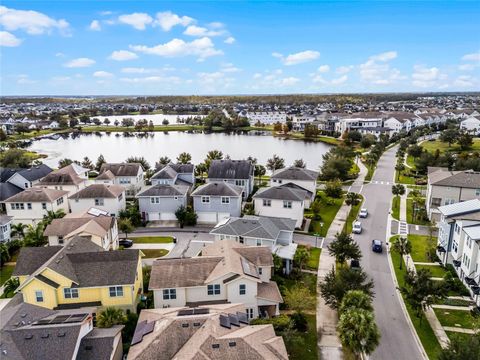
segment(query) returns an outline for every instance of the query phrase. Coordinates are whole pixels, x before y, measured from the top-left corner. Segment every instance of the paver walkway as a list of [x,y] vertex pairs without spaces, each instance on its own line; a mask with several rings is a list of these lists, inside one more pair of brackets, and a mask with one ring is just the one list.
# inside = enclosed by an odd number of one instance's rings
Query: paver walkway
[[471,329],[460,328],[454,327],[444,327],[444,328],[446,331],[462,333],[469,334],[475,334],[475,330]]
[[467,306],[459,306],[449,305],[437,304],[433,304],[432,307],[434,308],[451,310],[470,311],[471,309],[471,307]]

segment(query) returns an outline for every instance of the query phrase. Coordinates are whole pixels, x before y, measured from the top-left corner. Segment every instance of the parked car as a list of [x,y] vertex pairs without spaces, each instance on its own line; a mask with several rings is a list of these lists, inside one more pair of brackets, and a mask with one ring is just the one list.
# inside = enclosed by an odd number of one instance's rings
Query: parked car
[[360,221],[354,221],[352,229],[352,232],[356,234],[361,234],[362,232],[362,226]]
[[372,250],[373,252],[382,253],[383,249],[382,241],[378,240],[372,240]]
[[367,218],[368,214],[368,210],[366,208],[362,208],[360,211],[359,216],[361,218]]
[[128,239],[122,239],[124,240],[119,240],[119,245],[125,247],[123,248],[128,248],[132,247],[133,243],[133,241]]
[[354,260],[353,258],[350,262],[350,268],[356,270],[360,269],[360,264],[359,260]]

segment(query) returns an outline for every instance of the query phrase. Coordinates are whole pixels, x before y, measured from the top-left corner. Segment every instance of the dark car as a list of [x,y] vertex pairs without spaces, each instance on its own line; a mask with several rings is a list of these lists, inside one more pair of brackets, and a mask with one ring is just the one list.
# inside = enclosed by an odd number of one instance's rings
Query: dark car
[[360,264],[359,260],[353,259],[350,262],[350,268],[356,270],[360,269]]
[[119,241],[119,245],[125,248],[128,248],[132,247],[133,243],[133,241],[132,240],[124,239]]
[[372,250],[373,252],[382,253],[383,250],[382,241],[378,240],[372,240]]

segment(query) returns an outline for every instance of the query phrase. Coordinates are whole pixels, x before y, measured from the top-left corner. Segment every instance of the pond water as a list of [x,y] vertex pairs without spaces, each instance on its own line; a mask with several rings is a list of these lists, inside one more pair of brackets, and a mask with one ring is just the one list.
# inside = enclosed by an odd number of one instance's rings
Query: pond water
[[184,120],[188,118],[193,118],[198,117],[202,118],[207,115],[175,115],[153,114],[147,114],[143,115],[123,115],[101,116],[95,116],[90,119],[98,118],[102,123],[107,118],[110,122],[110,126],[114,126],[115,119],[121,123],[122,119],[129,118],[133,119],[136,123],[139,120],[143,120],[152,121],[154,125],[162,125],[163,120],[168,120],[170,124],[177,124],[184,123]]
[[146,158],[152,167],[161,156],[167,156],[174,161],[180,152],[187,152],[191,154],[193,163],[197,164],[204,160],[208,151],[217,149],[234,159],[244,159],[251,155],[258,159],[258,163],[264,165],[272,155],[276,154],[285,159],[285,166],[292,165],[293,161],[301,158],[307,163],[307,167],[311,169],[318,169],[322,162],[322,156],[330,149],[330,145],[319,142],[306,142],[299,140],[287,140],[267,135],[213,133],[209,134],[202,133],[172,132],[166,133],[162,132],[146,133],[134,133],[129,136],[120,132],[76,134],[64,134],[56,140],[49,138],[40,139],[33,142],[29,149],[47,155],[43,162],[52,167],[57,167],[59,159],[66,158],[80,161],[87,155],[93,163],[101,153],[108,162],[121,162],[132,156],[142,156]]

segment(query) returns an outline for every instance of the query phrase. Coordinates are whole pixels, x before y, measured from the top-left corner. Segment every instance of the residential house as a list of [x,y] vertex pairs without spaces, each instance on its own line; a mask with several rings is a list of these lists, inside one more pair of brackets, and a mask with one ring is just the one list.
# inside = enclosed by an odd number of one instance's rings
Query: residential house
[[391,133],[393,134],[401,132],[402,130],[408,133],[414,126],[414,119],[417,116],[412,113],[404,112],[396,112],[389,115],[385,121],[384,120],[383,126],[391,129]]
[[311,170],[298,167],[291,166],[291,167],[281,169],[274,171],[270,179],[270,185],[271,187],[284,184],[291,183],[296,185],[308,191],[310,195],[310,199],[306,202],[305,207],[310,208],[310,203],[314,201],[317,190],[317,179],[319,175],[319,172]]
[[126,201],[125,190],[123,186],[117,185],[93,184],[69,196],[69,200],[71,211],[74,213],[84,212],[93,207],[106,211],[109,215],[118,216],[120,211],[126,209]]
[[257,215],[270,217],[287,218],[295,221],[295,227],[300,228],[302,227],[304,216],[305,202],[308,201],[309,203],[312,197],[312,193],[293,183],[287,183],[279,186],[270,187],[259,189],[253,197],[255,212]]
[[44,236],[48,237],[49,246],[66,245],[70,239],[79,236],[88,238],[96,244],[106,250],[117,250],[119,245],[117,221],[115,217],[111,216],[105,211],[94,208],[91,208],[85,212],[69,214],[62,218],[55,219],[44,229]]
[[13,217],[5,215],[0,215],[0,243],[5,242],[9,242],[11,238],[11,226],[13,218]]
[[10,177],[7,179],[5,181],[18,187],[18,188],[25,189],[30,188],[35,185],[39,183],[40,179],[41,179],[53,171],[51,168],[44,164],[43,164],[26,169],[11,169],[13,170]]
[[245,306],[241,304],[218,304],[192,308],[183,307],[155,309],[143,309],[140,314],[128,355],[127,360],[176,359],[192,360],[197,359],[209,360],[220,359],[243,359],[288,360],[288,355],[282,337],[276,335],[272,324],[258,325],[249,325],[249,321],[245,312]]
[[450,171],[446,168],[428,167],[428,178],[426,200],[426,206],[428,217],[438,222],[440,214],[437,207],[441,206],[473,199],[480,199],[480,173],[469,170],[465,171]]
[[260,123],[265,124],[269,124],[269,125],[277,123],[277,122],[282,123],[286,123],[287,119],[287,114],[284,112],[247,112],[246,115],[247,118],[251,124],[255,124]]
[[216,303],[241,303],[245,305],[249,319],[256,318],[260,316],[272,316],[279,315],[279,304],[283,302],[280,292],[276,283],[270,280],[273,263],[273,258],[269,247],[249,247],[231,239],[217,242],[202,248],[202,256],[192,258],[158,259],[153,263],[149,285],[149,290],[153,290],[155,308],[188,306],[193,307]]
[[467,132],[474,135],[478,135],[480,132],[480,122],[479,118],[475,117],[472,116],[465,119],[460,122],[460,130]]
[[231,217],[239,217],[241,213],[242,197],[243,187],[224,182],[209,182],[197,188],[191,195],[193,199],[193,206],[198,218],[198,223],[216,224],[222,220]]
[[188,203],[188,195],[190,191],[190,186],[164,184],[160,185],[153,185],[145,189],[136,195],[139,203],[139,208],[143,221],[176,221],[177,219],[175,213],[181,206],[187,207]]
[[21,294],[16,294],[0,312],[0,336],[2,340],[0,344],[0,351],[2,359],[9,360],[25,360],[38,359],[61,360],[121,360],[123,355],[122,336],[121,332],[123,325],[115,325],[110,328],[94,328],[93,314],[90,309],[74,310],[53,310],[24,302]]
[[83,189],[87,186],[87,179],[80,177],[74,167],[70,165],[65,167],[51,172],[40,180],[35,186],[38,186],[52,189],[63,190],[67,191],[69,195],[71,195]]
[[254,167],[250,160],[231,160],[227,159],[225,160],[212,160],[209,169],[207,182],[216,182],[223,181],[238,186],[242,186],[244,189],[242,196],[244,200],[248,198],[253,190],[254,182]]
[[161,185],[165,184],[174,185],[181,185],[190,186],[195,184],[194,165],[192,164],[174,164],[170,163],[160,168],[150,179],[152,185]]
[[[96,179],[97,184],[104,180],[113,181],[113,185],[114,184],[124,186],[126,196],[130,198],[135,196],[144,186],[144,172],[140,163],[106,163],[101,166],[99,175]],[[108,170],[110,172],[104,175]],[[113,180],[112,179],[112,173],[113,175]]]
[[28,225],[34,225],[43,220],[44,215],[49,211],[63,210],[65,213],[69,213],[67,191],[36,187],[28,188],[17,194],[3,201],[6,206],[7,215],[12,216],[14,224],[22,223]]
[[245,216],[243,217],[234,217],[224,220],[217,224],[210,234],[214,235],[215,241],[220,241],[233,239],[239,243],[249,246],[267,246],[275,254],[284,260],[284,272],[288,274],[291,272],[293,260],[297,248],[297,244],[293,242],[293,232],[295,228],[295,220],[284,218],[278,218],[258,216]]
[[24,301],[28,303],[50,309],[76,309],[86,307],[102,308],[110,306],[114,306],[135,311],[143,285],[142,264],[139,250],[106,251],[101,247],[89,240],[78,236],[70,240],[66,246],[26,247],[21,249],[12,276],[19,277],[20,285],[16,291],[22,293]]
[[72,163],[62,168],[66,172],[70,172],[75,174],[79,177],[83,179],[87,180],[89,176],[88,174],[90,170],[86,168],[85,168],[80,165],[76,163]]

